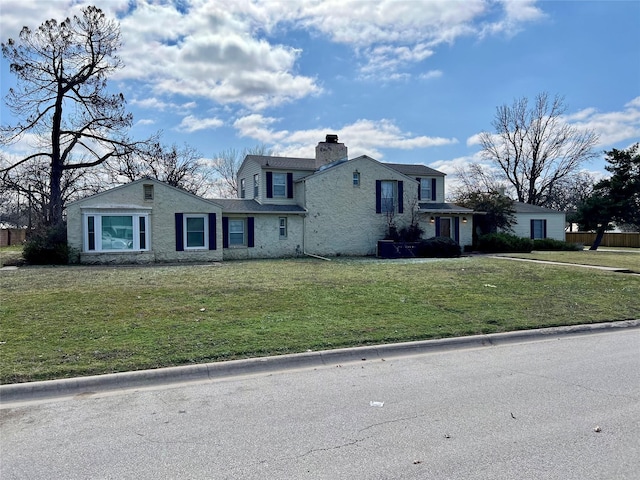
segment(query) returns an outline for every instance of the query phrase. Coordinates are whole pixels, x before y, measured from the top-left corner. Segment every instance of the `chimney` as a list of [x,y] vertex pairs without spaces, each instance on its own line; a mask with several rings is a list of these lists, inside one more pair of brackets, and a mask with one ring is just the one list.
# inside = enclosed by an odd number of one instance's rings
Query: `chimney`
[[315,166],[318,170],[321,166],[340,160],[345,160],[348,158],[347,151],[347,147],[342,143],[338,143],[338,136],[335,134],[327,134],[324,142],[319,142],[316,147]]

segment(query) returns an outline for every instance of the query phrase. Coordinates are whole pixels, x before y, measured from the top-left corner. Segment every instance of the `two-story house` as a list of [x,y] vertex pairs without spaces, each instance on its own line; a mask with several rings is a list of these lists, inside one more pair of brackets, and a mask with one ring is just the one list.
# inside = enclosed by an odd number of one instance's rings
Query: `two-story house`
[[391,224],[399,228],[415,223],[425,232],[423,237],[449,236],[463,246],[472,243],[472,211],[445,201],[445,175],[424,165],[383,163],[364,155],[349,160],[346,146],[334,135],[327,135],[325,141],[317,144],[315,158],[301,158],[248,155],[238,170],[238,199],[203,199],[153,179],[142,179],[72,203],[67,207],[68,243],[80,252],[82,263],[119,263],[165,261],[219,261],[225,259],[273,258],[303,255],[334,256],[340,255],[359,256],[376,254],[377,242],[385,237]]

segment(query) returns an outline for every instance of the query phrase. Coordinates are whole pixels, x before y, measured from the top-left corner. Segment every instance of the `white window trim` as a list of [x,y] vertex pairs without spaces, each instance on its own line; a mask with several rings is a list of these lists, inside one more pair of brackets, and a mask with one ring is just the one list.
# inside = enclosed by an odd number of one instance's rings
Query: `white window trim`
[[[115,211],[101,210],[83,211],[82,218],[83,252],[88,253],[120,253],[125,254],[134,252],[149,251],[151,242],[151,236],[149,216],[149,212],[131,211],[125,211],[119,210]],[[113,216],[132,217],[132,231],[133,249],[102,249],[102,216]],[[89,250],[89,217],[94,217],[94,249]],[[139,244],[140,238],[139,218],[145,218],[145,239],[146,245],[142,246]]]
[[[209,241],[208,214],[183,214],[183,242],[184,250],[208,250]],[[188,247],[188,241],[187,220],[192,218],[200,218],[204,219],[204,243],[202,246]]]
[[[228,236],[227,240],[229,248],[240,248],[247,247],[247,218],[233,217],[228,219],[228,230],[227,234]],[[231,236],[232,233],[231,228],[231,222],[241,222],[243,226],[242,234],[243,236],[242,243],[231,243]]]
[[[432,202],[432,178],[420,178],[420,193],[421,201],[425,201]],[[427,187],[423,187],[424,184]]]
[[[397,181],[393,180],[382,180],[381,185],[380,201],[381,203],[381,213],[390,215],[397,213],[398,205],[398,188]],[[385,207],[385,201],[388,197],[383,196],[384,190],[384,184],[391,184],[392,188],[391,196],[392,206],[392,210],[387,210]]]
[[[272,194],[273,198],[287,198],[287,173],[274,172],[272,176]],[[284,187],[282,195],[276,193],[276,185]],[[276,183],[276,176],[280,176],[284,179],[283,183]]]
[[279,217],[278,221],[279,239],[283,239],[287,238],[288,234],[288,222],[287,217]]

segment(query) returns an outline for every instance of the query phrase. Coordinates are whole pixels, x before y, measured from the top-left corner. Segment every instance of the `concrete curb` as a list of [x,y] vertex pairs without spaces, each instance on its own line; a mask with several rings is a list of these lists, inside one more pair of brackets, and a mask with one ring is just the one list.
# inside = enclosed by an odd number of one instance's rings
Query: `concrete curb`
[[411,342],[349,348],[294,354],[174,367],[47,381],[0,385],[0,404],[32,401],[63,397],[101,393],[118,390],[124,390],[226,378],[236,376],[267,373],[276,371],[318,367],[360,361],[413,355],[457,349],[487,347],[514,343],[544,340],[571,335],[580,335],[613,331],[623,328],[640,328],[640,319],[624,321],[549,328]]

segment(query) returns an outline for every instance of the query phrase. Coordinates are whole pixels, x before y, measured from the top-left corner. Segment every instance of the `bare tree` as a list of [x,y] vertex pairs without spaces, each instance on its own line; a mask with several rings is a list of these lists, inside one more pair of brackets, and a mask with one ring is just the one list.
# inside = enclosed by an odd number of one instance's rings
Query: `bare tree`
[[457,203],[459,199],[466,199],[470,195],[474,193],[482,192],[486,193],[491,192],[500,192],[506,189],[506,180],[503,175],[482,164],[477,162],[473,162],[465,167],[455,167],[457,185],[451,189],[451,198]]
[[106,162],[106,166],[113,183],[120,184],[126,181],[132,181],[147,177],[154,178],[197,195],[206,196],[212,188],[212,173],[207,166],[200,153],[193,147],[186,144],[181,148],[176,145],[166,146],[157,141],[148,144],[145,148],[127,155],[115,162]]
[[243,161],[247,155],[272,155],[272,151],[266,145],[262,144],[249,148],[245,148],[241,151],[231,148],[222,151],[216,154],[213,159],[212,168],[217,177],[219,195],[224,198],[238,198],[238,188],[237,177],[238,171]]
[[550,99],[547,93],[540,93],[535,99],[534,104],[530,109],[528,99],[524,97],[514,101],[511,106],[505,105],[498,107],[492,124],[496,133],[483,132],[480,136],[483,156],[497,165],[514,188],[518,201],[536,205],[545,205],[558,182],[577,171],[585,161],[595,156],[593,149],[598,139],[597,135],[591,130],[581,130],[566,123],[562,117],[566,109],[563,98],[558,96]]
[[115,21],[107,19],[100,9],[90,5],[82,10],[82,14],[58,23],[55,19],[46,21],[35,32],[25,26],[20,33],[18,41],[11,39],[2,44],[2,54],[10,63],[10,70],[17,78],[16,88],[11,88],[6,98],[6,104],[18,120],[15,125],[2,125],[0,137],[0,145],[10,145],[29,133],[33,134],[40,140],[32,153],[1,169],[0,174],[20,167],[47,172],[47,205],[44,223],[50,226],[58,226],[63,222],[64,194],[64,178],[71,180],[78,177],[70,174],[65,178],[65,172],[78,171],[99,165],[107,160],[121,157],[131,152],[137,146],[126,138],[125,132],[132,123],[132,115],[125,113],[125,101],[122,94],[110,94],[107,90],[107,77],[123,66],[115,53],[120,46],[120,27]]

